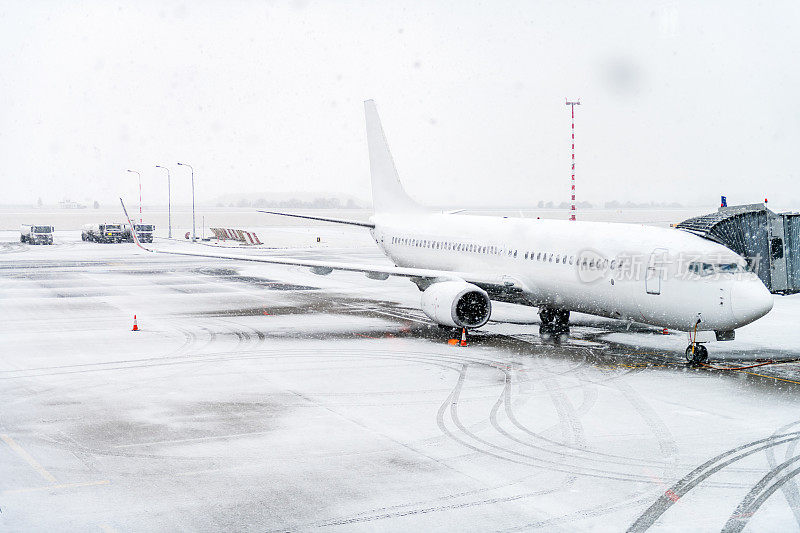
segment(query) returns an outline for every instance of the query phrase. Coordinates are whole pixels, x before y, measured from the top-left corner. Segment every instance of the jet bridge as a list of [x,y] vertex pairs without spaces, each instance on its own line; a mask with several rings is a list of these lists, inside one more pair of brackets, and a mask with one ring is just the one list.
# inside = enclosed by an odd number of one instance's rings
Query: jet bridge
[[786,294],[800,292],[800,213],[776,213],[768,209],[764,203],[720,207],[717,212],[688,219],[676,225],[676,227],[724,245],[739,254],[745,257],[769,290],[773,293]]

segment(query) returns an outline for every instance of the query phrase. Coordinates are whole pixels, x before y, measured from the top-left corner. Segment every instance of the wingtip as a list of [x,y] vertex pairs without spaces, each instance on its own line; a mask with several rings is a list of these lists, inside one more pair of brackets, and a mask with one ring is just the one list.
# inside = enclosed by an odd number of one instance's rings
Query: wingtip
[[120,201],[124,213],[128,222],[134,242],[138,247],[145,251],[149,252],[153,252],[155,251],[144,247],[140,242],[136,233],[135,227],[129,216],[124,202],[120,196]]

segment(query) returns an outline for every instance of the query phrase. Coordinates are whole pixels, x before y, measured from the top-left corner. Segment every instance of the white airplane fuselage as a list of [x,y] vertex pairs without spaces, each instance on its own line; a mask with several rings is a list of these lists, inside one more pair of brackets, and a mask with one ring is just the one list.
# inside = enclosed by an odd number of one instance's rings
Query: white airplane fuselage
[[[754,273],[744,271],[745,260],[727,248],[684,231],[643,225],[422,213],[378,214],[374,216],[373,238],[386,255],[398,266],[452,271],[501,272],[523,288],[525,298],[530,305],[551,307],[687,331],[698,330],[731,331],[764,316],[773,306],[773,297]],[[701,275],[686,271],[691,262],[709,265],[738,265],[738,271]]]

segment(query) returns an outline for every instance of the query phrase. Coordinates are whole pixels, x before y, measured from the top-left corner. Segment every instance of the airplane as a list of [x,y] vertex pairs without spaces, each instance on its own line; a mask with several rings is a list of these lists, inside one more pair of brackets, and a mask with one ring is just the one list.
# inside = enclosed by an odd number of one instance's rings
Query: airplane
[[308,267],[314,274],[325,275],[337,270],[362,272],[370,279],[384,280],[393,275],[410,279],[421,291],[421,310],[437,325],[464,330],[483,327],[491,318],[493,300],[537,307],[541,323],[539,331],[544,340],[563,341],[568,334],[571,311],[688,332],[687,362],[702,365],[709,357],[699,332],[714,332],[717,340],[732,340],[736,329],[765,316],[773,307],[773,297],[754,272],[749,271],[746,260],[725,247],[685,231],[637,224],[476,216],[437,211],[418,204],[403,189],[373,100],[364,101],[374,213],[367,222],[263,210],[264,213],[357,226],[367,229],[382,252],[390,259],[394,266],[244,255],[180,251],[159,252],[135,243],[147,252],[152,252]]

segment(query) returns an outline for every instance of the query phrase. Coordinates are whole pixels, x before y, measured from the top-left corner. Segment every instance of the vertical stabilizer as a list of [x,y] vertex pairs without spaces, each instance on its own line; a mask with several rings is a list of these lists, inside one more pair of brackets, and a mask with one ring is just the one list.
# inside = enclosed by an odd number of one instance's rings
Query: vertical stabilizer
[[374,100],[365,100],[366,127],[372,187],[373,205],[376,213],[389,212],[403,212],[420,211],[421,207],[408,196],[401,185],[381,124]]

